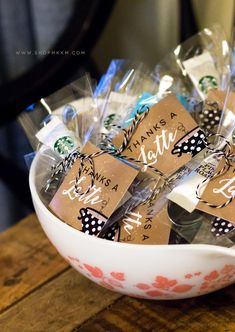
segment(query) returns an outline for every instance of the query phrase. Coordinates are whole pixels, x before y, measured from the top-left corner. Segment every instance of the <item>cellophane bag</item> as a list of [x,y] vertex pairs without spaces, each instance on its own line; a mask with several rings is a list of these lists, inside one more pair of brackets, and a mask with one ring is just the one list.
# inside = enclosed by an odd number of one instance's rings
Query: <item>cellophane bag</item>
[[[49,203],[61,183],[69,168],[66,169],[56,174],[52,167],[66,159],[70,153],[81,150],[88,140],[95,144],[99,143],[101,139],[100,134],[105,100],[94,96],[96,85],[95,81],[87,74],[85,76],[71,83],[47,97],[41,99],[30,107],[20,115],[19,120],[24,129],[33,148],[40,157],[39,158],[42,163],[42,173],[44,172],[44,179],[42,182],[42,174],[39,175],[38,188],[44,202]],[[45,167],[47,159],[49,167]],[[29,160],[28,155],[25,160]]]
[[147,103],[152,104],[156,103],[152,99],[155,93],[156,85],[152,79],[150,74],[150,70],[142,63],[134,61],[130,61],[121,59],[112,60],[106,72],[102,77],[96,89],[95,94],[97,96],[108,96],[108,98],[104,113],[102,132],[105,136],[107,133],[109,137],[116,134],[121,127],[125,127],[129,125],[133,119],[138,109],[139,111],[141,104],[146,105]]

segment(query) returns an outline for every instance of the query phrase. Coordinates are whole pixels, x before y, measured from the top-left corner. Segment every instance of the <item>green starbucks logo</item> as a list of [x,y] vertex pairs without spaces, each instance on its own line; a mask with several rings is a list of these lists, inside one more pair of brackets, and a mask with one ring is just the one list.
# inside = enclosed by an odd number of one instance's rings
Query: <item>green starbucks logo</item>
[[71,137],[69,136],[65,136],[60,138],[55,142],[54,147],[54,151],[61,155],[68,154],[74,147],[74,143]]
[[218,84],[216,78],[210,75],[205,75],[207,76],[203,76],[199,81],[199,86],[200,90],[204,93],[208,93],[209,90],[212,89],[218,88]]

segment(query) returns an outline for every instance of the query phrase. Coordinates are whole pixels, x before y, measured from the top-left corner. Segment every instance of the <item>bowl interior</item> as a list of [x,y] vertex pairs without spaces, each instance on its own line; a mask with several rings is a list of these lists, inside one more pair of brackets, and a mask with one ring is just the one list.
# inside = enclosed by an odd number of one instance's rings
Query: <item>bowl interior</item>
[[[99,238],[87,235],[77,230],[66,224],[52,213],[49,209],[45,206],[40,198],[37,187],[37,184],[42,184],[44,179],[45,174],[45,170],[41,167],[40,160],[40,154],[36,154],[31,166],[29,176],[29,181],[30,189],[34,204],[40,208],[46,214],[58,225],[62,226],[69,232],[75,232],[78,237],[82,237],[89,238],[93,243],[98,241],[103,243],[109,246],[114,246],[134,247],[139,250],[147,250],[148,247],[154,248],[158,248],[158,250],[165,250],[174,251],[179,248],[181,249],[185,249],[185,244],[169,245],[148,245],[132,244],[109,241]],[[231,255],[235,257],[235,249],[234,251],[235,246],[231,248],[222,247],[213,245],[203,244],[186,244],[187,248],[193,248],[195,249],[200,247],[204,247],[205,251],[209,247],[216,251],[222,251],[227,254]]]

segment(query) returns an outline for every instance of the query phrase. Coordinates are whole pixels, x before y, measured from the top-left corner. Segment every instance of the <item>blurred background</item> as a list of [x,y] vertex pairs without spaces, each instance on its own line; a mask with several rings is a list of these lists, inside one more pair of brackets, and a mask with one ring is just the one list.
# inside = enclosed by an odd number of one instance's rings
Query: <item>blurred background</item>
[[220,24],[229,38],[234,21],[235,5],[235,0],[110,0],[106,2],[99,0],[13,0],[9,1],[0,0],[0,105],[1,109],[0,130],[0,231],[2,231],[33,211],[28,185],[28,170],[23,157],[32,151],[22,129],[16,120],[17,115],[29,105],[41,97],[49,94],[88,71],[98,80],[101,75],[106,69],[112,59],[119,58],[138,60],[147,64],[150,68],[155,66],[159,60],[178,44],[205,27],[209,27],[215,23]]

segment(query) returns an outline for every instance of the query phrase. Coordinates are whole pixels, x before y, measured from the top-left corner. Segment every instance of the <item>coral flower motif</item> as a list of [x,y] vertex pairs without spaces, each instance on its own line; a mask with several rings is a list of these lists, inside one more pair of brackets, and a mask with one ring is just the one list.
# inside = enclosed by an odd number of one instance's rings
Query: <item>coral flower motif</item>
[[172,287],[176,285],[177,283],[177,281],[175,280],[171,280],[165,277],[161,276],[156,276],[155,281],[155,283],[151,284],[156,288],[163,289],[167,290]]

